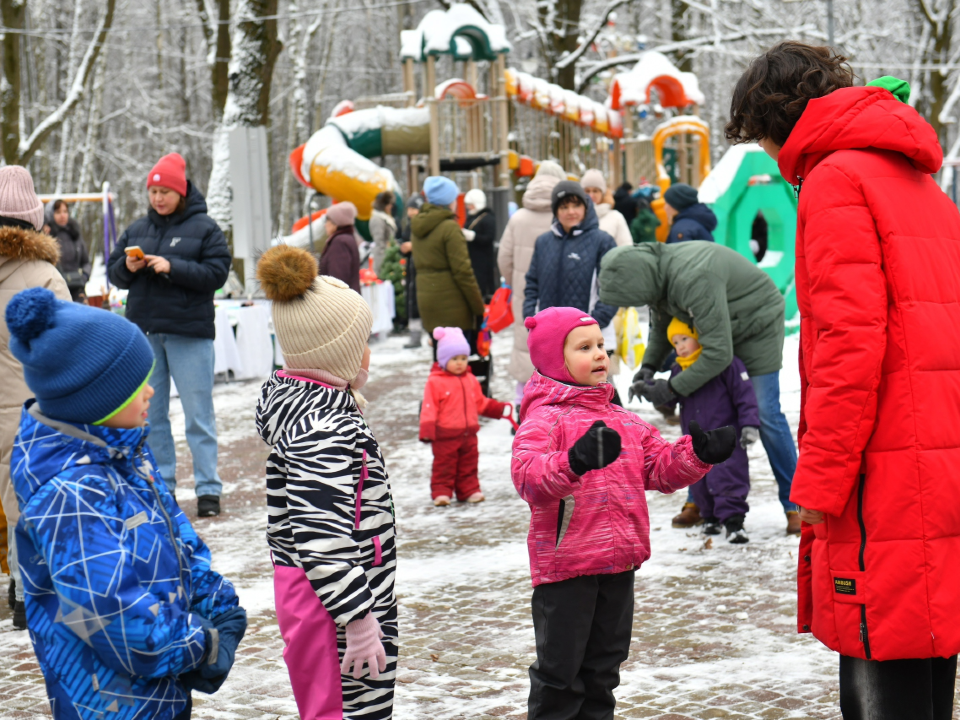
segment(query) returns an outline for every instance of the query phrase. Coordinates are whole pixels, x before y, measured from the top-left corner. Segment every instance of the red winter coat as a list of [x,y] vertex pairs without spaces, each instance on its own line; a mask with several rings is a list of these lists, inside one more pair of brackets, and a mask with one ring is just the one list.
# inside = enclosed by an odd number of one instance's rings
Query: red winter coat
[[435,361],[426,385],[420,413],[420,439],[426,441],[443,440],[477,433],[479,429],[478,415],[498,419],[503,417],[503,412],[508,404],[484,396],[479,382],[469,368],[461,375],[455,375],[442,368]]
[[821,642],[843,655],[879,660],[945,657],[960,653],[960,391],[960,213],[929,175],[941,166],[942,152],[933,129],[915,111],[881,88],[846,88],[811,101],[779,154],[780,173],[792,184],[801,183],[796,247],[796,287],[801,316],[800,366],[802,385],[800,455],[790,500],[826,514],[824,523],[803,529],[798,579],[800,632],[812,631]]

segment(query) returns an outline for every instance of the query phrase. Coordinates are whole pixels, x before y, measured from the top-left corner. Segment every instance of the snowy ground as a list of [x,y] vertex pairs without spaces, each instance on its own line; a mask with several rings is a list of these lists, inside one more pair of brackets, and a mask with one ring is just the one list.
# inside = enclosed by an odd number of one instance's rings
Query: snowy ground
[[[529,513],[508,478],[511,438],[508,422],[482,420],[480,473],[487,503],[434,509],[429,498],[430,448],[417,442],[417,411],[429,364],[429,349],[403,350],[404,338],[391,338],[374,346],[367,416],[384,449],[397,505],[401,656],[395,716],[399,720],[525,717],[528,666],[534,656],[534,640],[529,609],[530,586],[525,538]],[[635,624],[630,658],[624,666],[618,696],[617,718],[837,718],[836,657],[810,637],[795,634],[795,575],[797,540],[784,535],[785,522],[764,450],[757,446],[751,451],[752,494],[747,526],[752,541],[746,546],[729,546],[721,537],[708,544],[699,532],[671,529],[670,521],[684,499],[649,493],[653,556],[637,574]],[[297,718],[274,614],[262,477],[266,448],[254,432],[253,416],[260,383],[249,382],[216,387],[225,511],[220,518],[195,521],[213,551],[215,568],[235,581],[252,621],[232,675],[217,696],[197,696],[195,718]],[[27,718],[49,715],[42,682],[25,632],[14,632],[4,603],[0,609],[0,717]],[[796,427],[799,399],[795,340],[787,338],[783,403],[792,427]],[[507,334],[494,340],[496,364],[493,395],[512,400],[512,385],[505,373],[511,339]],[[181,441],[178,498],[191,517],[196,512],[187,448]],[[672,439],[679,434],[648,407],[632,407]],[[629,374],[626,370],[618,378],[624,398]],[[181,416],[174,432],[183,433]]]

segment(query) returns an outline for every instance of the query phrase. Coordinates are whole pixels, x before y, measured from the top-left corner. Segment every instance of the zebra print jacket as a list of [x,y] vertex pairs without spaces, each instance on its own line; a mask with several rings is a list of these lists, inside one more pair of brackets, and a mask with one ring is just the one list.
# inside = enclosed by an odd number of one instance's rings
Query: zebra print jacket
[[366,424],[352,395],[311,380],[297,379],[276,372],[263,386],[256,419],[259,434],[272,448],[266,466],[268,513],[267,537],[275,566],[302,567],[322,604],[342,628],[384,601],[392,602],[396,560],[393,503],[385,465],[376,439]]

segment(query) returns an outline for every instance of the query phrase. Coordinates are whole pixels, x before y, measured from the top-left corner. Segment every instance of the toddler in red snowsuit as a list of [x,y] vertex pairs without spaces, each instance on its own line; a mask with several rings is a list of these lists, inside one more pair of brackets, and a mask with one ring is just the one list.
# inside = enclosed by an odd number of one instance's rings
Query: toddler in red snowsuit
[[431,492],[435,506],[448,506],[455,490],[457,500],[475,503],[484,501],[478,478],[478,416],[501,418],[512,413],[512,405],[484,397],[479,382],[468,366],[469,345],[460,328],[437,327],[433,333],[437,346],[437,360],[432,369],[425,388],[420,417],[420,441],[432,443],[434,459],[431,483]]

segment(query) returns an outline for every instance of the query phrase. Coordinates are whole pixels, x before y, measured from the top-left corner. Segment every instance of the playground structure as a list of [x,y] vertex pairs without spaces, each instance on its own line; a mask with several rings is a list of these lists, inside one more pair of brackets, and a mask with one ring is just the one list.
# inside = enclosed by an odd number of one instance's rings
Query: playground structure
[[[388,155],[406,156],[406,187],[409,193],[420,187],[422,174],[469,172],[472,186],[483,186],[483,169],[492,169],[485,187],[495,189],[494,209],[500,223],[506,222],[505,203],[545,158],[557,161],[574,178],[592,166],[601,170],[615,188],[623,182],[656,184],[661,194],[651,205],[662,221],[656,237],[663,242],[669,233],[662,194],[676,181],[703,188],[703,199],[719,216],[716,240],[755,260],[750,244],[752,224],[759,212],[768,225],[769,247],[760,264],[788,297],[788,318],[795,314],[796,302],[792,297],[793,247],[796,224],[796,202],[772,161],[754,147],[732,148],[711,172],[709,127],[698,115],[705,98],[693,73],[679,71],[661,52],[646,51],[634,67],[613,77],[605,104],[507,66],[506,57],[511,49],[502,26],[488,23],[472,6],[458,4],[428,13],[416,29],[401,32],[402,93],[340,102],[325,126],[291,154],[291,168],[302,184],[337,200],[348,200],[357,205],[360,231],[364,234],[375,196],[382,191],[400,193],[401,186],[391,171],[371,159]],[[438,60],[450,56],[461,77],[437,81]],[[664,118],[648,136],[639,132],[641,118]],[[488,71],[482,74],[479,63],[487,63]]]

